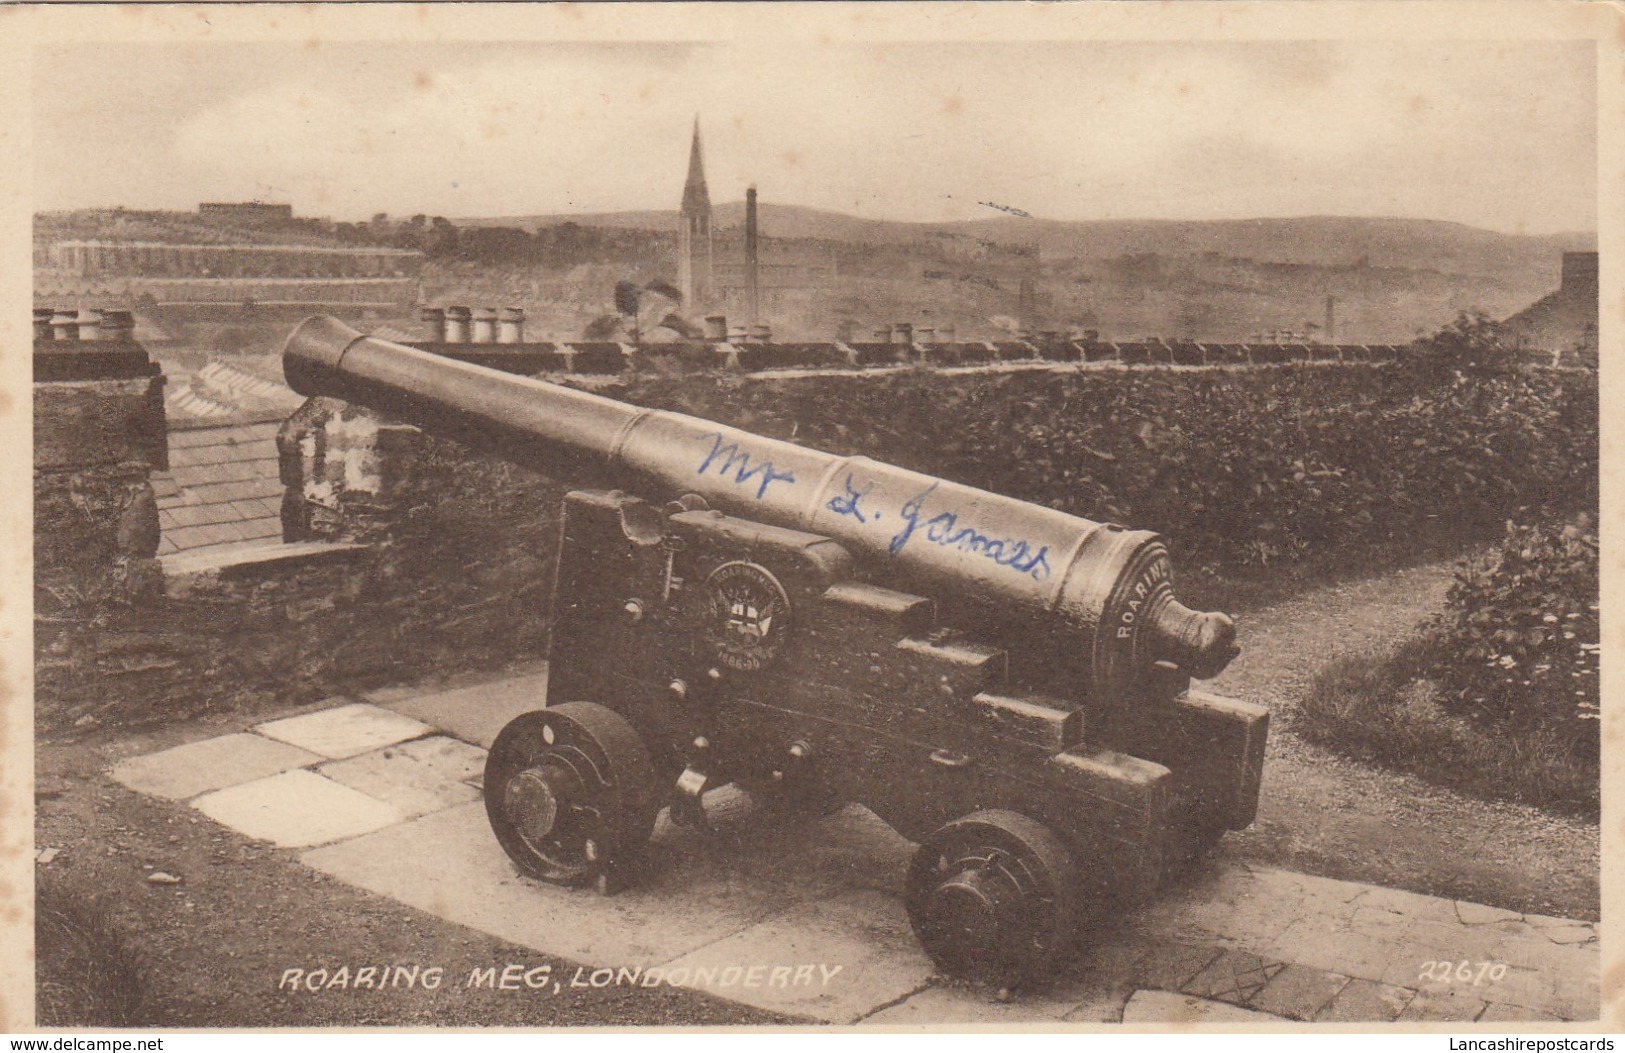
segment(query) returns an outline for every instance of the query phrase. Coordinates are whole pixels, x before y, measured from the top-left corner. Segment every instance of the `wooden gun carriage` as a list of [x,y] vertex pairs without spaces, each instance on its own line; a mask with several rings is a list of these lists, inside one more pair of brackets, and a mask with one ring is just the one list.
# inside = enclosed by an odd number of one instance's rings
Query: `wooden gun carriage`
[[1237,651],[1229,617],[1187,609],[1174,598],[1168,552],[1156,534],[1088,520],[860,457],[839,457],[713,423],[449,359],[360,334],[332,318],[314,317],[295,330],[284,352],[286,378],[295,391],[354,402],[567,481],[603,487],[568,494],[555,579],[547,699],[502,730],[489,754],[483,791],[494,835],[522,871],[545,881],[613,889],[634,871],[661,808],[680,820],[702,821],[704,794],[728,782],[790,814],[859,802],[920,846],[906,876],[906,907],[923,946],[943,971],[1010,985],[1048,966],[1093,910],[1146,897],[1191,857],[1255,818],[1268,712],[1191,687],[1218,673]]

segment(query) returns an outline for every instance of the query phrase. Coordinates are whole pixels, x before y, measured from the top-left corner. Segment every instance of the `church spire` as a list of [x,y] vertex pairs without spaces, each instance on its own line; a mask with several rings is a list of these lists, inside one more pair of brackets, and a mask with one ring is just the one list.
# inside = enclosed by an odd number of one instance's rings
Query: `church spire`
[[707,305],[711,298],[713,281],[712,266],[712,210],[704,173],[701,136],[697,116],[694,125],[688,174],[684,189],[680,213],[679,250],[679,286],[684,298],[684,309],[691,313]]
[[701,135],[697,115],[694,122],[688,173],[683,196],[682,207],[684,211],[695,210],[710,211],[710,200],[704,172]]

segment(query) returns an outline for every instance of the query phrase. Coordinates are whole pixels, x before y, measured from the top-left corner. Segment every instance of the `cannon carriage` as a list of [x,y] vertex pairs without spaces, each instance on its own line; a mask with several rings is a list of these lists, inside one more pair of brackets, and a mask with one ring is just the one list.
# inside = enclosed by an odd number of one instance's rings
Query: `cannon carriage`
[[1188,609],[1174,598],[1168,553],[1157,534],[1098,523],[860,457],[840,457],[701,420],[456,361],[363,335],[321,316],[297,328],[283,353],[288,383],[301,394],[345,399],[585,487],[565,497],[555,580],[547,698],[503,729],[489,753],[483,790],[494,835],[521,871],[546,881],[612,890],[634,877],[659,811],[702,824],[707,792],[731,782],[784,813],[785,819],[859,802],[919,845],[904,882],[907,910],[922,945],[944,972],[1011,985],[1048,967],[1095,911],[1144,899],[1191,857],[1255,817],[1268,715],[1261,707],[1198,691],[1191,681],[1214,677],[1236,653],[1231,619]]

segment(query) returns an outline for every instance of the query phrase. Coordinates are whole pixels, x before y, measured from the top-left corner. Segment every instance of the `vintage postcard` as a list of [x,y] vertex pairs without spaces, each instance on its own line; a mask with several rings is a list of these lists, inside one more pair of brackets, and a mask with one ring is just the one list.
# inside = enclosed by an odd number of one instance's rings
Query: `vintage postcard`
[[1613,4],[1535,3],[0,5],[0,339],[7,463],[0,1023],[6,1030],[728,1028],[1142,1031],[1210,1028],[1585,1034],[1619,1027],[1618,880],[1605,880],[1607,774],[1619,762],[1606,569],[1615,557],[1604,413],[1623,331],[1620,258],[1625,17]]

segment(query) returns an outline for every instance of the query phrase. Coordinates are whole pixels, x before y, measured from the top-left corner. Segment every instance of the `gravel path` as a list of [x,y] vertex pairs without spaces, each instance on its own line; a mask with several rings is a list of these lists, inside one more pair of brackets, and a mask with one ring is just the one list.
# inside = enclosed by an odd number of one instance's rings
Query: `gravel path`
[[1243,653],[1220,677],[1206,685],[1217,692],[1268,705],[1273,716],[1259,819],[1251,829],[1227,837],[1221,850],[1232,857],[1324,875],[1485,903],[1519,911],[1595,920],[1599,917],[1600,845],[1598,827],[1518,805],[1486,802],[1431,785],[1419,779],[1350,761],[1305,742],[1291,731],[1299,700],[1319,667],[1336,656],[1399,641],[1443,605],[1454,563],[1442,562],[1310,591],[1267,609],[1237,615]]

